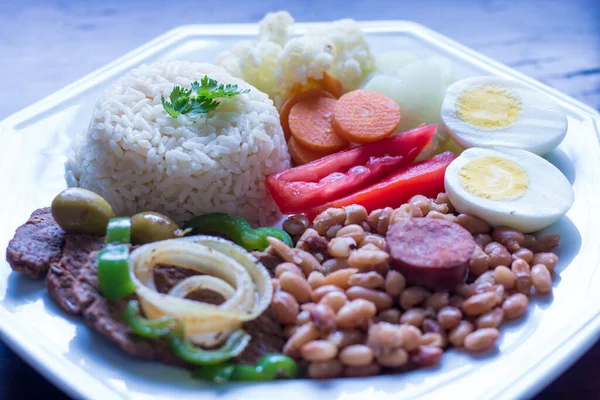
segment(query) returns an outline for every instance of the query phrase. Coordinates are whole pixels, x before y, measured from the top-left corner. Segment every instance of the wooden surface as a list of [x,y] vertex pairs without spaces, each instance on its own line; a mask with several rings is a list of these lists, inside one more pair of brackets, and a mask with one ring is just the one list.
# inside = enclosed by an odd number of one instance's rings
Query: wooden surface
[[[185,24],[258,21],[265,12],[286,8],[300,21],[318,21],[349,17],[357,19],[407,19],[423,24],[572,96],[600,110],[600,0],[473,1],[447,0],[423,1],[359,1],[351,0],[317,1],[229,0],[225,2],[192,0],[167,1],[161,0],[128,1],[118,0],[91,1],[75,0],[5,0],[0,3],[0,119],[36,101],[172,28]],[[0,343],[0,399],[62,399],[66,397],[26,364],[10,350]],[[600,399],[600,342],[576,363],[538,395],[539,399],[569,398],[578,399]]]

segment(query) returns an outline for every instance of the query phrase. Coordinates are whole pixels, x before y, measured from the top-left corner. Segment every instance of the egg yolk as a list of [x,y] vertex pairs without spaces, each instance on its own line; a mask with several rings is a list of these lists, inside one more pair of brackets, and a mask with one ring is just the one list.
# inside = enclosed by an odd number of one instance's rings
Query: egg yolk
[[462,186],[467,192],[473,195],[491,200],[513,200],[522,196],[526,193],[529,183],[529,178],[527,172],[518,164],[511,160],[497,156],[485,156],[471,160],[464,165],[459,172],[459,179]]
[[517,121],[521,112],[521,102],[519,98],[505,87],[494,85],[483,85],[465,90],[458,99],[456,105],[456,111],[459,118],[466,122],[481,128],[492,129],[502,128],[510,125]]

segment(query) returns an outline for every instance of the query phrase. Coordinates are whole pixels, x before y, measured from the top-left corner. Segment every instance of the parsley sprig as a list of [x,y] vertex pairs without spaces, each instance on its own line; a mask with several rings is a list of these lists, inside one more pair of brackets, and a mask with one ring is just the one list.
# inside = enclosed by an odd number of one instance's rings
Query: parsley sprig
[[168,99],[161,95],[163,107],[171,117],[176,118],[181,114],[186,115],[191,118],[196,118],[217,108],[220,103],[215,99],[232,98],[236,95],[249,92],[249,89],[241,90],[234,84],[223,84],[205,75],[200,82],[196,81],[191,84],[191,89],[185,89],[179,86],[175,86]]

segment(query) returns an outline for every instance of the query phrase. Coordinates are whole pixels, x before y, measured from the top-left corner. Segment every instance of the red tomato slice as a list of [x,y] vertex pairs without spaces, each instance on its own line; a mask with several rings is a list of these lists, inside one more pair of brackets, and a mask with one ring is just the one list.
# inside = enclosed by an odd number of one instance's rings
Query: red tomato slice
[[283,213],[302,212],[308,209],[321,205],[357,191],[400,168],[411,163],[431,140],[437,131],[437,125],[429,125],[408,131],[392,137],[333,154],[307,164],[268,176],[266,182],[267,188]]
[[387,207],[396,208],[405,203],[414,195],[421,194],[430,197],[434,197],[439,193],[444,191],[444,175],[447,167],[457,156],[451,152],[446,152],[421,162],[406,166],[400,170],[388,176],[381,181],[348,196],[311,209],[307,211],[309,218],[313,218],[321,212],[332,207],[342,207],[354,204],[362,205],[370,212],[376,209]]

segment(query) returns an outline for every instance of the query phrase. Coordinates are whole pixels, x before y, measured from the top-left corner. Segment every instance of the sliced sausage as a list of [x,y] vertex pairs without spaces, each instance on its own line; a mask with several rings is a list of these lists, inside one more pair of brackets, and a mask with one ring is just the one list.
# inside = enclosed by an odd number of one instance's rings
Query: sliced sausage
[[415,284],[438,290],[450,289],[465,279],[469,260],[476,245],[473,238],[469,232],[458,224],[443,219],[421,218],[406,218],[401,219],[390,226],[386,236],[386,240],[391,259],[390,266],[403,274],[409,284]]

